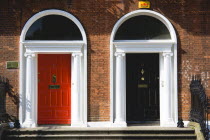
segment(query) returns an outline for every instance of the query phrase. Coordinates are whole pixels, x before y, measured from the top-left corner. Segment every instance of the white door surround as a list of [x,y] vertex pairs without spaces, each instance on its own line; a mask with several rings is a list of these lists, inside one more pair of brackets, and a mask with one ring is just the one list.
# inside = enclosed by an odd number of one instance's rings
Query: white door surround
[[[171,126],[175,127],[178,120],[178,108],[177,85],[177,40],[175,31],[171,23],[162,15],[154,11],[148,10],[137,10],[123,16],[115,25],[112,32],[110,42],[110,103],[111,101],[110,108],[111,108],[110,115],[110,121],[114,127],[127,127],[126,118],[126,53],[159,53],[160,71],[160,126],[165,127]],[[163,40],[114,40],[115,35],[120,26],[127,20],[131,18],[140,15],[144,15],[153,17],[159,20],[166,26],[169,31],[171,39]]]
[[[29,128],[37,126],[37,102],[38,98],[37,89],[38,88],[37,83],[37,71],[38,67],[37,54],[72,54],[72,68],[71,73],[72,77],[71,100],[71,127],[82,127],[87,126],[87,44],[86,35],[84,29],[81,24],[74,16],[69,13],[59,10],[51,9],[53,10],[47,10],[40,12],[36,14],[28,20],[23,29],[21,34],[20,41],[20,94],[19,115],[19,119],[22,127]],[[37,40],[35,41],[25,40],[25,36],[28,30],[33,23],[40,18],[47,15],[58,15],[63,16],[74,22],[78,27],[82,35],[83,40],[79,41],[43,41]]]

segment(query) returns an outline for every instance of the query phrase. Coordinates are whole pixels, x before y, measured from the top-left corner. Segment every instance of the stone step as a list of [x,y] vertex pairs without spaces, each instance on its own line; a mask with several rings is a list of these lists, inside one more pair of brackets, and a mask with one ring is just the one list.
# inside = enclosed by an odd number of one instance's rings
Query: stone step
[[84,129],[78,130],[60,129],[24,129],[13,129],[8,131],[8,134],[18,135],[23,134],[21,135],[39,134],[44,134],[42,135],[51,134],[73,134],[71,135],[78,134],[82,135],[87,134],[193,134],[195,133],[194,130],[190,129],[157,129],[159,130],[154,129],[148,130],[144,129],[140,130],[131,130],[121,129],[123,130],[117,129],[109,129],[105,130],[101,129]]
[[140,139],[145,140],[170,140],[174,139],[179,140],[196,140],[195,130],[188,128],[173,128],[151,127],[137,127],[115,128],[69,128],[71,127],[66,128],[44,127],[37,127],[39,128],[27,129],[10,129],[5,131],[5,136],[4,140],[38,140],[42,139],[47,140],[68,140],[66,139],[73,140],[126,140],[136,140]]
[[114,140],[121,139],[132,140],[136,139],[151,140],[169,140],[173,139],[182,140],[196,140],[196,136],[193,134],[181,134],[183,135],[177,134],[165,134],[153,135],[137,134],[133,134],[127,135],[129,134],[115,135],[114,134],[108,135],[94,135],[88,134],[90,135],[10,135],[4,140],[33,140],[37,139],[52,140],[63,140],[67,139],[74,140],[83,140],[87,139],[94,140],[102,140],[100,139],[107,140]]

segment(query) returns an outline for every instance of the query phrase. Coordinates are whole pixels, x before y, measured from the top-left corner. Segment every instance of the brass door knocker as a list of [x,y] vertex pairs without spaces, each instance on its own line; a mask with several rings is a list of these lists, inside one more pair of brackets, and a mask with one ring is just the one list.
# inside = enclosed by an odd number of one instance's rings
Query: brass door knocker
[[52,83],[56,83],[57,82],[56,75],[54,73],[52,76]]

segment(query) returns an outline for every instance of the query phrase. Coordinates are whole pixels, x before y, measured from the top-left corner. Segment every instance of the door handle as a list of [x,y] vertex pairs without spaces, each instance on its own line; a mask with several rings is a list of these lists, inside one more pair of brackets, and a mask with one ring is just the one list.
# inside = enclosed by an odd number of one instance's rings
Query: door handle
[[52,76],[52,83],[56,83],[57,81],[56,75],[54,73]]

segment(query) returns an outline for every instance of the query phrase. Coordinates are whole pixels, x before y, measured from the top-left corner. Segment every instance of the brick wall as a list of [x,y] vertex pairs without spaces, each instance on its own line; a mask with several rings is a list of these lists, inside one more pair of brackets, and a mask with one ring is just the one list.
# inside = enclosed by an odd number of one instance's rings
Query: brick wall
[[2,8],[1,6],[0,11],[0,75],[5,77],[8,78],[11,86],[11,90],[10,94],[7,94],[6,103],[6,107],[7,113],[11,115],[12,116],[17,116],[18,114],[18,110],[17,112],[18,106],[17,100],[18,92],[18,87],[19,83],[18,82],[19,70],[17,69],[11,70],[7,70],[6,67],[6,61],[18,61],[19,57],[19,37],[20,25],[18,21],[19,15],[14,9],[10,8]]
[[[71,13],[79,19],[86,31],[88,43],[88,121],[109,121],[110,105],[109,67],[109,56],[110,52],[109,47],[110,35],[115,23],[124,15],[132,11],[137,10],[138,0],[57,0],[1,0],[0,3],[0,75],[4,75],[9,79],[11,84],[14,88],[14,94],[18,94],[18,78],[19,70],[6,70],[6,61],[19,61],[19,39],[23,26],[30,17],[40,11],[48,9],[60,9]],[[178,43],[178,68],[179,94],[179,117],[181,117],[185,120],[188,120],[190,105],[190,98],[189,85],[192,75],[197,74],[201,76],[204,85],[208,94],[210,94],[209,80],[210,72],[210,2],[206,0],[191,1],[185,0],[150,0],[152,5],[152,10],[153,10],[162,14],[171,21],[177,31]],[[7,97],[7,112],[11,115],[18,116],[17,103],[13,101],[13,97]]]

